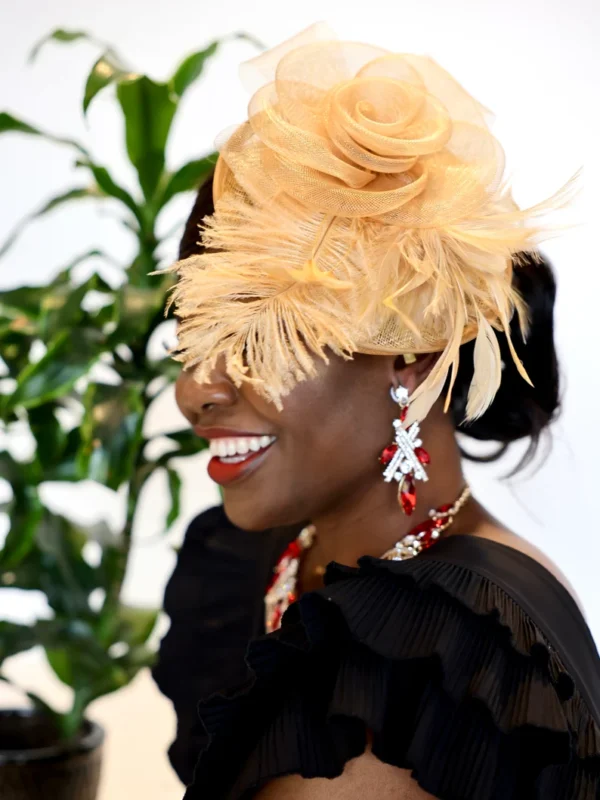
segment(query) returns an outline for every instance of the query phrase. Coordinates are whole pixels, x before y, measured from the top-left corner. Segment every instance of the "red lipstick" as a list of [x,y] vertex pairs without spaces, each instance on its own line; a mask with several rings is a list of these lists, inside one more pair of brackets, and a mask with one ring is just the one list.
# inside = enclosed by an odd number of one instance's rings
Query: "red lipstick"
[[264,435],[270,435],[263,432],[249,431],[244,431],[237,429],[218,427],[203,427],[198,425],[194,425],[193,430],[199,437],[207,439],[224,438],[233,438],[245,436],[248,436],[260,438]]
[[272,444],[256,452],[248,453],[244,460],[237,463],[228,463],[224,462],[217,456],[213,456],[210,460],[207,469],[209,476],[217,483],[224,486],[247,476],[256,471],[268,456]]

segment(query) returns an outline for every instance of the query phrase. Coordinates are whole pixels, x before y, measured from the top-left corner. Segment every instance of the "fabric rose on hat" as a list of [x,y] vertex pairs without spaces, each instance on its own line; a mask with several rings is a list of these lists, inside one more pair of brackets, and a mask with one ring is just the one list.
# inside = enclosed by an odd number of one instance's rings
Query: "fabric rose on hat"
[[[258,195],[286,193],[318,211],[351,217],[371,217],[408,226],[429,226],[459,219],[481,205],[496,187],[504,166],[503,152],[485,124],[485,109],[430,58],[411,55],[397,55],[369,45],[334,42],[318,42],[296,48],[282,58],[277,67],[274,80],[258,90],[250,101],[248,122],[221,152],[243,185],[245,164],[253,169],[259,159],[265,183],[258,188]],[[252,159],[239,158],[250,150],[255,154]]]

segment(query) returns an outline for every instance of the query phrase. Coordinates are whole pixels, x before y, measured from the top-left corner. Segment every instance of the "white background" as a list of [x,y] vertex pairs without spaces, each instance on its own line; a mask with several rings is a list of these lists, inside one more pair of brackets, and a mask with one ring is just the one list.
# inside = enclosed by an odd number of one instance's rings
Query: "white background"
[[[550,555],[576,587],[596,639],[600,640],[598,469],[600,438],[598,427],[600,296],[600,270],[596,237],[600,175],[598,155],[600,58],[595,48],[600,38],[600,6],[593,0],[471,0],[406,2],[319,0],[257,2],[189,0],[52,0],[0,0],[0,107],[55,132],[86,139],[97,160],[111,166],[124,184],[134,188],[134,177],[125,165],[121,125],[109,92],[96,98],[85,126],[79,109],[85,75],[98,54],[91,45],[48,45],[32,67],[25,64],[30,47],[52,28],[84,29],[111,43],[133,68],[164,80],[183,56],[236,29],[252,33],[271,47],[321,18],[334,27],[340,38],[368,41],[394,50],[430,54],[496,115],[495,133],[504,145],[517,200],[522,206],[541,200],[560,187],[583,164],[585,189],[568,217],[581,225],[543,247],[555,266],[558,278],[557,339],[564,377],[564,411],[554,428],[552,454],[536,474],[502,482],[497,478],[512,464],[468,469],[474,490],[491,511]],[[125,262],[133,247],[125,231],[107,213],[101,216],[83,205],[62,210],[33,225],[0,266],[0,286],[41,282],[89,246],[101,246]],[[237,77],[237,64],[256,52],[245,42],[229,43],[184,100],[168,154],[171,167],[208,151],[220,130],[244,119],[247,97]],[[167,538],[160,539],[160,516],[168,500],[160,480],[148,490],[136,529],[136,545],[126,589],[128,601],[157,605],[174,562],[171,545],[180,539],[186,520],[219,498],[206,476],[204,455],[184,466],[185,490],[182,519]],[[73,174],[71,152],[30,138],[8,135],[0,137],[0,242],[18,220],[50,196],[79,183],[83,177]],[[99,487],[84,485],[53,496],[80,520],[104,514],[118,527],[122,501]],[[148,430],[173,429],[183,424],[170,395],[153,409]],[[32,613],[31,602],[4,592],[0,616],[22,617]],[[174,210],[165,226],[185,217],[192,198],[187,198]],[[163,254],[167,262],[175,255],[175,239]]]

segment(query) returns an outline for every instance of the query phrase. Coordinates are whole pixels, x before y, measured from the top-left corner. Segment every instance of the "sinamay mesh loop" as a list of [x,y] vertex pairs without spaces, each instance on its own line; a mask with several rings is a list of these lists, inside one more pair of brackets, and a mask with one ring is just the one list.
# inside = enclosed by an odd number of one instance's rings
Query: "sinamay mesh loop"
[[[171,298],[181,319],[173,357],[194,369],[196,380],[207,382],[218,358],[224,355],[229,375],[237,385],[247,382],[281,409],[281,400],[297,382],[315,374],[314,356],[328,360],[328,351],[349,359],[354,352],[382,354],[441,352],[434,370],[413,396],[409,419],[422,418],[439,395],[450,368],[455,376],[461,343],[475,338],[475,371],[466,414],[473,419],[486,410],[499,386],[502,369],[495,329],[507,332],[515,310],[526,327],[527,312],[512,286],[512,256],[520,251],[534,251],[545,229],[542,216],[569,201],[574,180],[542,204],[520,211],[503,181],[504,153],[486,124],[490,113],[429,57],[389,52],[373,46],[335,41],[306,42],[307,33],[253,62],[268,77],[249,102],[249,119],[234,132],[221,149],[214,180],[215,214],[203,221],[202,244],[211,250],[168,267],[180,276]],[[519,359],[512,353],[524,380],[528,379]]]

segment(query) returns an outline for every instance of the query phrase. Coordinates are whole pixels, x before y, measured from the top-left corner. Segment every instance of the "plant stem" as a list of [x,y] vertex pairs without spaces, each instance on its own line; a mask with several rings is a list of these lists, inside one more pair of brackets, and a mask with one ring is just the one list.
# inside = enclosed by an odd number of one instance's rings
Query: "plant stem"
[[[110,626],[114,620],[114,612],[118,609],[122,587],[124,582],[133,539],[133,528],[138,502],[145,482],[152,472],[152,465],[145,461],[143,454],[143,445],[141,445],[136,456],[133,475],[129,485],[126,518],[119,549],[118,566],[118,575],[111,585],[104,600],[101,617]],[[100,632],[105,627],[101,623]]]

